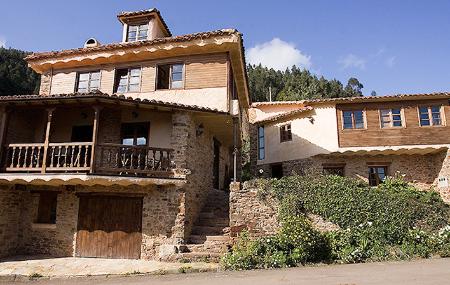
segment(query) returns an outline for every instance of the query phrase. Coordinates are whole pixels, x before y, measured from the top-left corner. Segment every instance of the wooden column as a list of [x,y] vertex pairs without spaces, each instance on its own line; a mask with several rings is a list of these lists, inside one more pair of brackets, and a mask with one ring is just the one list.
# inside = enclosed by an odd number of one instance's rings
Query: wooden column
[[0,163],[2,163],[5,149],[5,145],[4,147],[6,137],[7,127],[7,122],[9,114],[9,110],[8,110],[4,107],[2,108],[1,109],[1,113],[0,132]]
[[99,119],[101,107],[98,106],[94,106],[94,118],[93,127],[92,146],[91,156],[90,167],[90,173],[94,173],[95,169],[95,151],[97,147],[98,128],[99,124]]
[[41,173],[45,173],[46,172],[47,162],[48,151],[49,143],[49,138],[50,134],[51,126],[52,119],[55,108],[49,108],[51,109],[47,109],[48,114],[47,121],[45,137],[44,146],[43,159],[42,164],[42,168]]

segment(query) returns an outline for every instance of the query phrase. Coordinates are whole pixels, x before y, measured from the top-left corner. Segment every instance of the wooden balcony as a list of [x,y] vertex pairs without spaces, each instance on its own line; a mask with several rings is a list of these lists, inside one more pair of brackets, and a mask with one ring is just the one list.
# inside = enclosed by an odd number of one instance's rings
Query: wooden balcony
[[5,172],[18,173],[18,172],[63,173],[84,173],[141,177],[156,177],[171,178],[175,166],[173,159],[173,149],[168,149],[156,148],[145,146],[132,146],[116,144],[100,144],[94,147],[94,143],[90,142],[71,142],[69,143],[49,143],[47,147],[44,143],[14,144],[7,145],[3,168]]

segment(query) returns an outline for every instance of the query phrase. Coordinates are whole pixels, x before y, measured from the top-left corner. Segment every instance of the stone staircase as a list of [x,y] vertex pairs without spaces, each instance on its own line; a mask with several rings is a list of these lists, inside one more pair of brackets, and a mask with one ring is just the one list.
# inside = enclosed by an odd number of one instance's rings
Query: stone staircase
[[204,206],[192,230],[188,243],[184,247],[180,259],[187,261],[218,261],[223,254],[228,251],[231,244],[231,241],[229,233],[229,193],[218,190],[211,190],[208,196]]

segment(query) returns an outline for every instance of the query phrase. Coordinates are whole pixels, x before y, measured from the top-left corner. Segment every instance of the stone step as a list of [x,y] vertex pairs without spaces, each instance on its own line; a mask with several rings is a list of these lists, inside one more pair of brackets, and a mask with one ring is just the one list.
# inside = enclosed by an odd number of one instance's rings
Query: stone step
[[181,253],[179,259],[179,260],[191,262],[219,262],[222,255],[221,253],[205,252],[190,252],[188,253]]
[[192,230],[192,234],[197,235],[220,235],[225,233],[226,227],[217,226],[201,225],[195,225]]
[[195,244],[207,243],[216,242],[225,244],[231,241],[231,239],[229,236],[219,235],[191,235],[189,238],[189,242]]

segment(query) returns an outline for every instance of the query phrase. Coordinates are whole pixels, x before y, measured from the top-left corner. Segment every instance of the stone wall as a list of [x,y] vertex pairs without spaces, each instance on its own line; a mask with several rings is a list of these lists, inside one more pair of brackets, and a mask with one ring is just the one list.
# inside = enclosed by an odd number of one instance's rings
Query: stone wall
[[55,188],[50,190],[60,191],[57,198],[57,204],[56,225],[50,225],[36,224],[37,213],[39,200],[39,194],[33,192],[27,191],[22,202],[21,217],[21,239],[19,252],[22,254],[33,255],[46,255],[58,257],[73,256],[75,248],[75,238],[77,229],[78,207],[78,198],[75,194],[64,189],[59,189]]
[[242,189],[240,183],[232,183],[230,187],[230,231],[232,236],[235,236],[243,230],[248,230],[250,237],[257,237],[274,234],[279,229],[279,224],[277,219],[278,213],[278,204],[276,200],[272,198],[268,198],[262,201],[258,196],[258,186],[257,181],[253,180],[242,184]]
[[[388,175],[394,175],[399,174],[404,176],[405,180],[413,184],[420,189],[424,190],[428,190],[437,183],[437,179],[440,174],[443,167],[448,167],[444,165],[445,153],[439,153],[435,154],[421,155],[416,154],[412,155],[382,155],[370,156],[366,155],[350,156],[339,155],[333,156],[322,155],[300,160],[282,161],[283,173],[285,175],[312,173],[322,173],[323,168],[323,164],[345,164],[344,172],[346,177],[358,178],[368,182],[368,164],[375,164],[386,165],[388,168]],[[258,165],[256,169],[256,176],[267,177],[271,176],[270,164]],[[262,169],[262,175],[258,170]]]
[[20,213],[22,196],[23,192],[16,191],[11,187],[5,186],[0,187],[0,258],[16,254],[19,242],[19,232],[21,217]]

